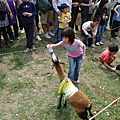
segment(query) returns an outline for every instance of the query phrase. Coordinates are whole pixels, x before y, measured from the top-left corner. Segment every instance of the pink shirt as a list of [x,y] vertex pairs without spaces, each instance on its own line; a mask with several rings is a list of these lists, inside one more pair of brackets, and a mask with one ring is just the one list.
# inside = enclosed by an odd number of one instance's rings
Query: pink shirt
[[68,56],[75,57],[73,58],[78,57],[83,54],[83,49],[84,43],[79,40],[75,39],[72,45],[68,45],[68,44],[62,41],[60,41],[62,47],[63,45],[67,50]]
[[102,52],[99,56],[100,59],[104,59],[102,60],[106,63],[108,63],[109,59],[113,57],[113,55],[109,52],[108,47],[106,50]]

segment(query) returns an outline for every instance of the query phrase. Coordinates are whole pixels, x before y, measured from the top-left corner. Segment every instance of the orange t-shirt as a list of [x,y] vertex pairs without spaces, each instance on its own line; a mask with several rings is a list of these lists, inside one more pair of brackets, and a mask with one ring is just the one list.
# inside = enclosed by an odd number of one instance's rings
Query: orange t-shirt
[[107,47],[106,50],[102,52],[99,56],[100,60],[101,58],[105,63],[109,63],[108,62],[113,56],[108,49]]

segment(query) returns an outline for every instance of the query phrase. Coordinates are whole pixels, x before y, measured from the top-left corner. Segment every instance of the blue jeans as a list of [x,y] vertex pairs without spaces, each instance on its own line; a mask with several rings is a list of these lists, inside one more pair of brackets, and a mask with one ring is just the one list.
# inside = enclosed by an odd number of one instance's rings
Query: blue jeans
[[62,40],[61,37],[61,33],[63,29],[62,28],[58,28],[58,38],[57,42],[60,42]]
[[98,25],[97,36],[96,34],[96,39],[95,43],[100,42],[102,41],[104,29],[105,28],[104,25]]
[[69,64],[68,78],[73,79],[71,80],[77,81],[78,79],[79,74],[81,66],[81,62],[83,55],[79,55],[81,56],[75,58],[68,56]]

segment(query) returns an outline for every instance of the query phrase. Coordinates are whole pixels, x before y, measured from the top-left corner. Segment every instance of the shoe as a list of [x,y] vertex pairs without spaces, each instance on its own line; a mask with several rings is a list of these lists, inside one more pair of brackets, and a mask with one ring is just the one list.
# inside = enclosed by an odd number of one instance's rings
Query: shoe
[[95,48],[95,45],[93,44],[89,47],[94,48]]
[[101,42],[98,44],[103,45],[103,42]]
[[103,35],[104,39],[106,37],[104,33]]
[[112,41],[116,39],[117,38],[112,38],[111,36],[110,40]]
[[36,49],[35,45],[32,45],[32,50],[35,51]]
[[20,38],[21,37],[16,37],[16,40],[19,40]]
[[41,41],[41,38],[37,35],[35,38],[39,41]]
[[98,46],[100,46],[100,43],[98,42],[94,43]]
[[51,32],[48,32],[48,36],[49,35],[53,37],[55,35]]
[[102,63],[101,68],[107,69]]
[[27,48],[22,52],[26,53],[32,50],[28,48]]
[[77,81],[74,81],[79,84],[80,83],[78,79]]
[[52,38],[48,35],[48,33],[42,35],[44,36],[44,37],[48,39]]
[[20,33],[23,34],[24,32],[24,30],[20,30]]
[[38,35],[41,35],[41,32],[39,30]]
[[12,42],[15,40],[11,39],[9,40]]

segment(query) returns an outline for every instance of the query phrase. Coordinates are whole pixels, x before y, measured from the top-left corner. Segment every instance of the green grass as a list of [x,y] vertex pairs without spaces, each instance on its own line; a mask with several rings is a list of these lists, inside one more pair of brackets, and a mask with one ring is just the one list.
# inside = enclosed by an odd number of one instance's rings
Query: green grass
[[[52,65],[51,58],[47,49],[43,48],[49,43],[52,43],[52,40],[47,40],[42,37],[42,41],[38,41],[34,40],[37,47],[37,49],[35,52],[23,53],[25,46],[26,41],[25,40],[25,35],[21,35],[21,40],[11,43],[11,48],[0,49],[0,67],[1,65],[0,72],[0,120],[79,120],[79,118],[72,107],[68,103],[67,108],[63,108],[59,110],[56,109],[58,103],[57,92],[57,88],[59,83],[59,79],[57,74],[54,68],[52,70]],[[82,66],[81,71],[79,78],[81,83],[88,87],[78,85],[79,89],[83,91],[90,99],[93,105],[92,112],[97,113],[109,104],[116,98],[120,97],[120,72],[114,73],[108,70],[106,70],[100,67],[100,63],[98,59],[98,56],[109,44],[116,43],[120,46],[120,40],[112,41],[112,42],[108,40],[109,36],[109,30],[105,33],[108,37],[103,39],[104,45],[93,49],[87,49],[86,54],[85,60]],[[120,120],[119,110],[120,112],[120,103],[118,102],[116,106],[111,106],[96,117],[96,120]],[[61,47],[54,49],[55,54],[62,60],[60,61],[65,63],[65,65],[62,65],[65,72],[67,73],[68,69],[68,61],[67,54],[65,49]],[[114,66],[120,63],[120,50],[117,54],[117,58],[113,64]],[[79,35],[76,36],[79,37]]]

